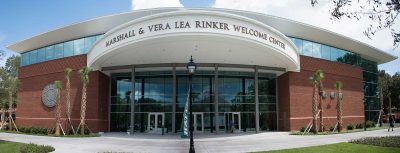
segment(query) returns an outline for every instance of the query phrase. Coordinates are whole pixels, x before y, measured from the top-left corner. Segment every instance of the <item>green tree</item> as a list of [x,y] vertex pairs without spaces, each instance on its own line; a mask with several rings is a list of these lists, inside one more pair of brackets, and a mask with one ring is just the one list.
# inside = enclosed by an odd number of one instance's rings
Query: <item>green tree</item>
[[8,114],[9,126],[10,132],[13,128],[12,127],[12,123],[13,121],[12,116],[13,108],[15,108],[16,104],[14,103],[16,103],[14,98],[16,94],[18,87],[19,81],[17,77],[11,77],[11,76],[4,80],[5,88],[8,94]]
[[[2,121],[2,125],[6,124],[5,123],[5,114],[10,111],[14,108],[16,107],[16,91],[18,86],[18,82],[19,82],[17,78],[19,65],[20,65],[20,57],[18,56],[12,56],[8,58],[7,59],[5,65],[5,66],[0,67],[0,104],[1,102],[0,111],[3,120]],[[2,60],[5,56],[4,51],[0,51],[0,57]],[[12,117],[12,113],[8,113],[10,118],[11,115]],[[15,84],[12,83],[17,83]]]
[[82,90],[81,108],[80,123],[80,131],[81,135],[84,135],[84,131],[86,126],[85,119],[86,115],[86,111],[87,95],[87,87],[89,83],[89,75],[91,71],[92,70],[88,67],[86,66],[79,70],[81,80],[83,85]]

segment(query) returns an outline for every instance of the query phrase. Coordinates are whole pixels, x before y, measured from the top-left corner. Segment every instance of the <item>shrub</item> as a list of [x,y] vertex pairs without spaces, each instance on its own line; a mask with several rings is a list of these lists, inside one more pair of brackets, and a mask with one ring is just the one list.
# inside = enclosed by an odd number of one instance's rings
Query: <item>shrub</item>
[[20,152],[23,153],[48,153],[54,151],[55,151],[54,147],[46,145],[39,145],[31,143],[29,144],[23,144],[20,148]]
[[364,124],[362,123],[356,125],[356,129],[363,129],[364,128]]
[[37,134],[46,135],[48,134],[47,130],[48,132],[47,128],[35,127],[20,127],[19,130],[20,132],[28,134]]
[[367,129],[368,128],[375,127],[375,122],[371,121],[367,121],[366,124]]
[[385,137],[371,137],[359,139],[349,141],[351,142],[349,143],[361,144],[370,145],[386,147],[400,147],[400,136],[387,136]]
[[347,124],[347,130],[353,130],[354,129],[354,125],[353,124],[349,124],[348,126]]
[[304,126],[300,128],[300,132],[304,132],[306,129],[306,127]]
[[9,130],[8,124],[5,124],[2,130]]
[[335,127],[334,126],[330,126],[330,131],[333,131]]

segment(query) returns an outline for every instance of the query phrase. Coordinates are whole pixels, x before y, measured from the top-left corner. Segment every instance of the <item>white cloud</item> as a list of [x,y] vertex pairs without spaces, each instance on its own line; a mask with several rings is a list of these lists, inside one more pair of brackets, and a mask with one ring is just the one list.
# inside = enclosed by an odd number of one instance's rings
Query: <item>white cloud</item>
[[355,20],[344,19],[339,21],[334,21],[330,20],[329,10],[331,7],[331,3],[327,2],[328,1],[319,0],[319,5],[318,3],[315,7],[311,7],[310,0],[295,0],[297,1],[289,0],[269,1],[259,0],[216,0],[213,7],[222,8],[227,8],[254,11],[290,19],[309,24],[319,27],[344,35],[371,45],[380,49],[385,50],[389,50],[393,48],[392,43],[391,36],[389,31],[384,31],[377,33],[373,40],[369,39],[363,35],[363,32],[369,24],[366,20],[355,21]]
[[145,9],[149,8],[166,7],[183,7],[182,3],[178,0],[132,0],[132,10]]
[[[384,30],[379,32],[374,36],[370,39],[363,35],[363,32],[369,24],[368,20],[362,18],[360,21],[345,19],[338,21],[334,21],[330,20],[329,9],[333,7],[331,1],[325,0],[319,0],[319,5],[318,3],[315,7],[311,7],[310,0],[282,0],[276,1],[254,0],[216,0],[212,7],[220,8],[241,9],[239,10],[253,11],[290,19],[298,21],[304,23],[309,24],[329,30],[349,37],[360,41],[375,47],[393,54],[393,41],[389,30]],[[398,67],[396,70],[390,70],[393,71],[400,71]],[[400,23],[396,24],[400,26]],[[398,62],[399,60],[393,62]]]

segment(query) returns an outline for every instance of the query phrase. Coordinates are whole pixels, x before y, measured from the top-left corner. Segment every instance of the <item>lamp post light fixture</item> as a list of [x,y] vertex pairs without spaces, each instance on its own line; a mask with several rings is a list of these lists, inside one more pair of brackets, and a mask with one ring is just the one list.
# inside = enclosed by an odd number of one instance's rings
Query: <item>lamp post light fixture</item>
[[197,68],[197,65],[193,62],[192,55],[190,58],[190,61],[188,62],[186,67],[188,71],[189,75],[189,113],[190,125],[189,129],[190,139],[190,146],[189,153],[195,153],[194,143],[193,138],[193,132],[194,128],[193,125],[192,104],[193,100],[192,95],[192,81],[193,75],[194,75]]

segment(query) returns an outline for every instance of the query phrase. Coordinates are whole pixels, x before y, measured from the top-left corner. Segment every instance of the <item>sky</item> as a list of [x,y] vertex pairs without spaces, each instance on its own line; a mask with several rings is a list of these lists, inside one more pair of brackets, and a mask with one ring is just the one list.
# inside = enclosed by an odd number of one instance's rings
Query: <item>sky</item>
[[[0,4],[0,50],[4,50],[10,56],[16,54],[5,48],[6,46],[13,43],[53,29],[96,17],[141,9],[163,7],[210,7],[235,9],[258,12],[290,19],[309,24],[329,30],[363,42],[396,56],[400,57],[400,48],[394,48],[392,45],[392,39],[389,31],[385,30],[377,33],[371,40],[364,36],[363,32],[369,24],[367,20],[362,19],[358,21],[346,19],[338,21],[330,20],[329,9],[333,7],[329,0],[319,0],[319,4],[313,8],[310,4],[310,0],[108,0],[43,0],[38,1],[26,0],[15,0],[9,1],[3,0]],[[383,69],[390,74],[400,72],[400,59],[391,62],[379,65],[379,69]],[[0,65],[4,65],[5,59],[0,59]],[[400,26],[399,18],[396,25]]]

